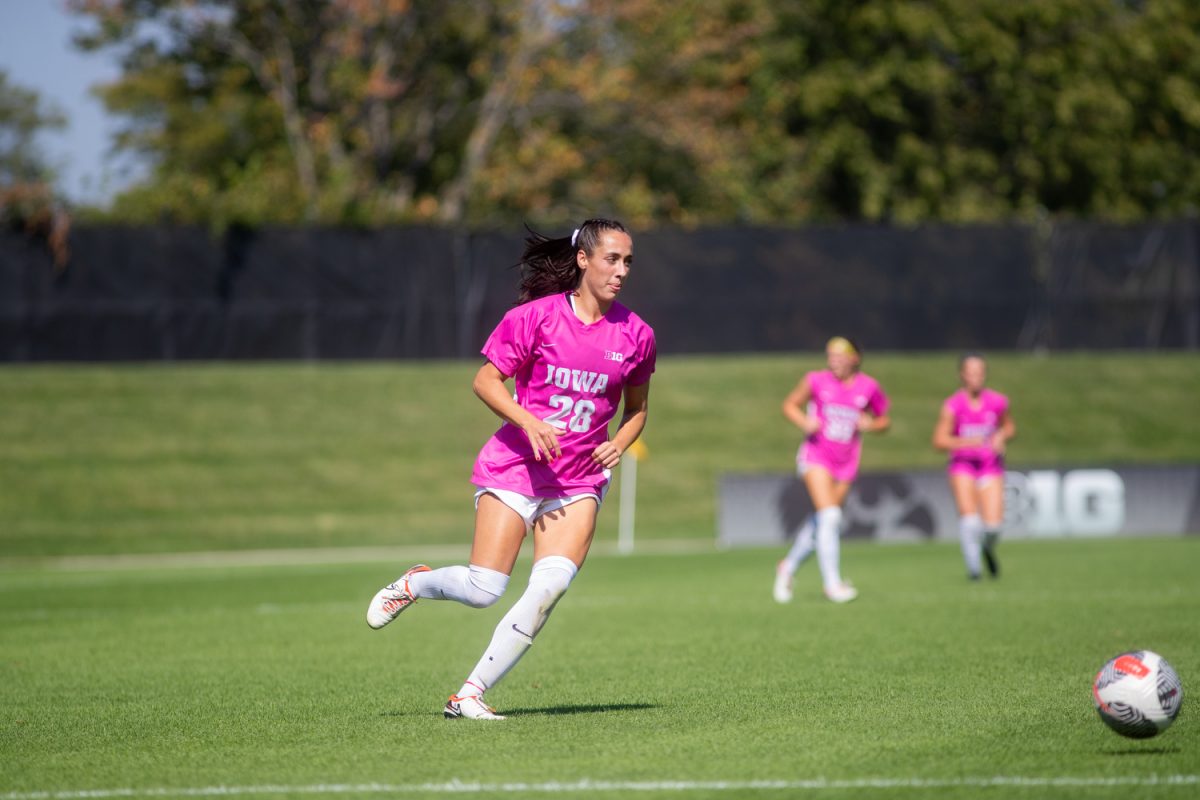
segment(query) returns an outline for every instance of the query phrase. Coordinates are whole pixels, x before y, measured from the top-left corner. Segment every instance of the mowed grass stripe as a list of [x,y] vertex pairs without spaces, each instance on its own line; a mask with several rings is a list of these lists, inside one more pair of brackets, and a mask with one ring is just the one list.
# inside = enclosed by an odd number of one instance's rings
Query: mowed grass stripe
[[[1200,589],[1194,580],[1200,541],[1191,537],[1133,540],[1015,541],[1003,543],[1004,578],[970,585],[953,543],[886,546],[847,542],[843,569],[863,592],[856,602],[840,607],[823,600],[813,563],[800,572],[795,602],[781,607],[770,599],[776,551],[634,556],[590,560],[525,660],[489,698],[510,719],[494,725],[443,720],[439,709],[475,661],[512,598],[484,611],[424,600],[384,631],[370,631],[362,618],[368,598],[403,565],[387,563],[156,570],[28,571],[5,574],[0,595],[0,791],[12,793],[285,786],[285,796],[311,786],[542,785],[678,785],[686,797],[735,795],[715,785],[830,782],[829,792],[862,793],[873,779],[900,782],[885,791],[895,796],[976,797],[982,787],[958,782],[995,777],[1094,781],[1086,785],[1001,785],[986,789],[992,797],[1119,797],[1119,781],[1200,775],[1200,735],[1186,698],[1180,720],[1159,738],[1140,742],[1119,738],[1101,724],[1091,704],[1090,679],[1107,658],[1133,646],[1155,648],[1177,668],[1188,693],[1200,672]],[[1193,797],[1196,785],[1152,784],[1154,797]],[[518,565],[513,587],[524,584],[528,560]],[[667,789],[629,790],[628,795],[660,796]]]
[[[5,449],[0,468],[0,558],[76,555],[465,543],[472,531],[470,469],[479,448],[499,423],[469,390],[475,361],[353,364],[254,364],[39,366],[0,367],[0,437]],[[716,484],[724,472],[789,472],[801,436],[780,415],[779,402],[804,372],[822,366],[820,354],[663,357],[653,381],[646,459],[638,473],[638,530],[647,539],[712,539],[715,534]],[[1200,426],[1190,425],[1200,384],[1195,355],[1180,353],[1084,354],[1040,356],[996,354],[991,357],[992,384],[1010,395],[1020,432],[1009,453],[1013,467],[1200,461]],[[956,354],[886,354],[869,349],[864,368],[880,379],[892,398],[893,429],[865,444],[864,469],[938,468],[944,461],[928,444],[941,401],[956,387]],[[598,541],[616,539],[618,484],[599,522]]]
[[1003,776],[936,780],[878,778],[845,780],[671,781],[622,781],[584,780],[567,783],[482,783],[453,781],[411,785],[379,784],[319,784],[303,786],[278,785],[132,789],[96,789],[2,794],[0,800],[84,800],[88,798],[149,797],[234,797],[272,795],[385,795],[407,796],[426,794],[564,794],[621,792],[654,793],[708,792],[821,791],[971,788],[1053,788],[1130,787],[1137,788],[1194,786],[1200,782],[1198,775],[1151,775],[1108,778]]
[[[461,561],[469,555],[470,543],[457,545],[437,544],[414,544],[390,547],[303,548],[275,548],[264,550],[241,550],[206,552],[149,553],[119,555],[89,555],[7,559],[0,559],[0,570],[23,570],[32,568],[50,570],[87,571],[248,567],[301,565],[323,565],[390,562],[399,563],[417,560]],[[717,549],[716,542],[705,540],[651,539],[635,543],[635,550],[640,554],[679,554],[713,552]],[[616,542],[597,542],[590,551],[589,558],[624,556]]]

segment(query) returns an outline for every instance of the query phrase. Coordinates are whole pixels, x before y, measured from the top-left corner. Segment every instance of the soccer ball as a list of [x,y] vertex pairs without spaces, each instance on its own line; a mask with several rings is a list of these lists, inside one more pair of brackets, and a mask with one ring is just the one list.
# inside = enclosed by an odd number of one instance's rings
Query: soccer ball
[[1148,738],[1157,735],[1170,726],[1180,711],[1183,697],[1182,684],[1176,672],[1159,654],[1145,650],[1123,653],[1109,660],[1095,677],[1093,684],[1093,698],[1098,712],[1104,723],[1119,734],[1132,738]]

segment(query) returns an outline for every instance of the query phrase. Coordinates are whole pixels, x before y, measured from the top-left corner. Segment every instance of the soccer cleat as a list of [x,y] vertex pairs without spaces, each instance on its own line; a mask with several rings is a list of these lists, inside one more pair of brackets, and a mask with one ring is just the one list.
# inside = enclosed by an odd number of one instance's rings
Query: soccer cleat
[[494,709],[489,706],[483,701],[482,696],[475,696],[471,695],[465,696],[451,695],[444,708],[443,714],[446,719],[462,718],[478,720],[505,720],[504,716],[497,714]]
[[787,568],[786,562],[781,560],[777,566],[773,590],[773,594],[775,601],[782,604],[790,602],[793,598],[793,590],[792,586],[793,576]]
[[986,533],[983,539],[982,548],[982,553],[989,575],[994,578],[999,577],[999,564],[995,552],[995,548],[998,538],[997,534],[993,533]]
[[825,587],[824,591],[827,598],[836,603],[846,603],[855,599],[858,595],[857,590],[849,584],[843,583]]
[[395,619],[401,612],[414,603],[416,599],[409,589],[408,581],[411,576],[417,573],[430,571],[430,567],[420,564],[412,567],[393,583],[380,590],[370,602],[367,612],[367,624],[374,629],[380,629]]

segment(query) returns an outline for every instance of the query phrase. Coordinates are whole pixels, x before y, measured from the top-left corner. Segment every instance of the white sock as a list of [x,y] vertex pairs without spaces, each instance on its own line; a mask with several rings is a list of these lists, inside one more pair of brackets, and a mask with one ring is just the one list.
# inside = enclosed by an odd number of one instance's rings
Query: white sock
[[967,570],[970,575],[977,576],[981,574],[981,544],[983,529],[983,524],[980,516],[975,514],[960,516],[959,527],[959,534],[962,553]]
[[794,574],[807,558],[814,552],[815,546],[814,536],[816,527],[815,515],[810,514],[800,529],[791,547],[783,561],[789,575]]
[[483,608],[494,604],[505,592],[509,579],[504,573],[474,565],[467,566],[452,566],[415,574],[409,578],[409,587],[416,598],[447,600],[453,600],[475,608]]
[[565,592],[578,570],[571,560],[562,556],[548,556],[537,561],[532,567],[528,587],[522,596],[498,624],[490,644],[458,693],[459,696],[480,695],[497,684],[527,651],[558,601]]
[[825,588],[831,588],[840,585],[842,581],[840,574],[840,531],[843,514],[840,507],[832,506],[816,512],[816,546],[819,566]]

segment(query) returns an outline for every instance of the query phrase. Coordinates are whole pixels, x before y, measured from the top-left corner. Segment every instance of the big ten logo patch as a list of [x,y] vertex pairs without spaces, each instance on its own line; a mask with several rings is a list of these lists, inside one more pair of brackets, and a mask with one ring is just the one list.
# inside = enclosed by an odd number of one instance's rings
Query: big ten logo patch
[[1071,471],[1037,470],[1026,473],[1009,471],[1005,476],[1005,525],[1011,529],[1023,529],[1034,535],[1113,535],[1121,529],[1125,521],[1125,485],[1119,474],[1109,469],[1081,469]]

